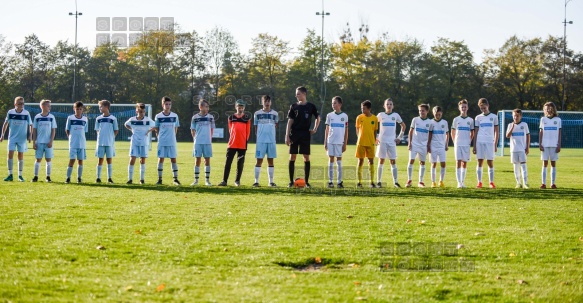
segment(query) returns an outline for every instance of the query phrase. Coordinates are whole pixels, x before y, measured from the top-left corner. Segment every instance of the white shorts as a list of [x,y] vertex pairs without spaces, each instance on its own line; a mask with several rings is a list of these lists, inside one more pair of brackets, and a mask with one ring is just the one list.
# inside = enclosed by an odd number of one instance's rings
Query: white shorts
[[71,148],[69,151],[69,156],[70,160],[76,160],[74,159],[81,160],[86,160],[86,149],[78,148]]
[[48,143],[37,143],[37,148],[35,152],[35,155],[36,159],[42,159],[44,154],[45,159],[52,159],[54,156],[53,150],[52,146],[51,148],[48,147]]
[[387,143],[388,142],[380,142],[378,148],[376,152],[376,157],[382,159],[387,159],[393,160],[397,158],[396,145]]
[[158,144],[157,150],[157,154],[158,158],[176,158],[177,156],[176,146],[159,146]]
[[148,147],[146,146],[134,146],[132,145],[130,149],[129,155],[130,157],[134,157],[147,158],[148,156]]
[[544,147],[542,152],[541,153],[541,160],[548,161],[557,161],[559,157],[558,153],[556,151],[556,147]]
[[476,145],[476,158],[479,159],[494,160],[494,144],[492,143],[485,143],[477,142]]
[[111,158],[115,157],[115,148],[112,146],[98,146],[96,150],[95,155],[98,158]]
[[446,162],[446,153],[445,149],[439,149],[433,150],[432,148],[430,155],[430,162],[433,163],[442,162]]
[[263,159],[266,155],[268,159],[278,158],[277,157],[276,144],[274,143],[256,143],[256,147],[255,158],[258,159]]
[[526,163],[526,155],[525,151],[521,151],[517,152],[512,152],[511,155],[511,163],[515,164]]
[[200,158],[200,157],[209,158],[213,156],[212,149],[212,144],[196,144],[195,142],[193,150],[193,157]]
[[469,162],[470,160],[470,146],[454,146],[455,154],[455,160],[458,161]]
[[327,154],[330,158],[330,156],[335,157],[342,157],[342,150],[343,144],[332,144],[328,143],[327,146]]
[[26,152],[28,150],[27,145],[27,141],[15,142],[11,140],[9,140],[8,145],[8,151]]
[[426,160],[427,152],[427,148],[421,148],[413,146],[412,146],[411,150],[409,153],[409,159],[415,159],[417,155],[420,162],[425,162]]

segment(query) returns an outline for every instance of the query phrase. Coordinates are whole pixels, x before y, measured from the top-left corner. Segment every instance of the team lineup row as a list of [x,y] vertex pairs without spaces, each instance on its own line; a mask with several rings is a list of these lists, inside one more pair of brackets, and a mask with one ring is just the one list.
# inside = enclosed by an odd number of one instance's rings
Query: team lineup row
[[[444,187],[445,158],[450,138],[453,142],[455,151],[457,188],[465,188],[465,180],[471,145],[478,161],[476,172],[478,189],[482,187],[482,170],[484,159],[488,166],[489,188],[495,188],[493,162],[498,140],[498,117],[489,111],[488,101],[483,97],[478,103],[481,113],[474,119],[467,116],[468,102],[464,99],[457,104],[461,115],[453,119],[450,132],[448,122],[442,119],[442,110],[438,105],[433,108],[434,119],[428,119],[429,104],[418,105],[419,116],[413,118],[409,132],[409,157],[406,188],[412,186],[414,161],[419,160],[418,187],[424,187],[425,161],[430,154],[432,187]],[[396,160],[396,148],[405,133],[406,126],[398,113],[393,112],[393,101],[389,98],[383,102],[385,111],[375,116],[371,113],[372,103],[368,100],[361,103],[361,114],[356,118],[358,175],[357,187],[362,188],[362,173],[365,157],[369,161],[370,187],[381,187],[385,159],[389,158],[394,187],[399,187]],[[13,108],[8,112],[0,137],[1,143],[8,128],[8,175],[3,181],[13,181],[13,153],[18,152],[18,180],[23,181],[23,153],[27,151],[27,143],[32,141],[36,159],[33,182],[37,181],[42,157],[46,159],[46,180],[50,182],[56,121],[50,110],[50,100],[40,101],[41,112],[32,119],[24,107],[24,98],[16,97]],[[140,183],[144,185],[145,165],[148,154],[149,132],[157,134],[158,180],[156,184],[162,184],[163,165],[165,158],[170,158],[174,185],[180,185],[178,178],[176,133],[180,125],[178,117],[171,109],[173,101],[168,97],[162,97],[163,110],[152,120],[145,116],[145,104],[136,103],[136,116],[125,121],[124,126],[132,132],[127,184],[132,184],[136,159],[140,158]],[[300,186],[309,188],[311,135],[316,132],[320,123],[320,116],[315,106],[306,100],[307,92],[306,87],[297,87],[296,92],[297,102],[289,107],[285,140],[289,148],[289,187]],[[343,188],[342,157],[348,142],[348,116],[342,112],[342,98],[337,96],[332,99],[332,111],[326,117],[324,146],[328,156],[328,188],[334,188],[334,163],[336,163],[336,187]],[[258,187],[263,158],[268,157],[268,185],[275,188],[273,159],[277,157],[275,136],[279,115],[271,107],[271,97],[266,95],[262,97],[262,109],[255,112],[253,121],[256,138],[256,158],[254,187]],[[245,102],[237,99],[235,113],[228,118],[229,137],[226,162],[220,186],[226,186],[235,155],[237,155],[236,187],[240,185],[248,142],[251,132],[251,118],[244,114]],[[193,155],[196,159],[193,185],[199,185],[200,167],[204,158],[205,185],[210,186],[210,160],[212,156],[212,137],[215,127],[214,117],[209,112],[209,103],[203,99],[199,103],[199,112],[192,117],[190,128],[194,142]],[[556,188],[556,164],[561,145],[561,121],[552,102],[544,104],[544,115],[540,122],[539,144],[543,163],[541,188],[546,188],[547,168],[551,162],[551,188]],[[96,182],[100,183],[104,159],[106,160],[108,183],[112,183],[112,159],[115,155],[115,138],[119,130],[117,118],[109,113],[110,101],[103,100],[98,103],[101,114],[96,119],[97,144],[95,154],[98,159]],[[74,114],[68,117],[65,128],[69,141],[69,161],[66,183],[70,183],[74,165],[77,160],[77,182],[82,182],[83,162],[86,158],[86,145],[85,134],[88,130],[88,119],[83,114],[84,106],[81,101],[73,104]],[[527,124],[521,121],[521,109],[513,111],[513,122],[509,124],[505,135],[510,139],[511,156],[517,188],[529,188],[526,166],[526,156],[529,152],[530,134]],[[296,154],[302,154],[304,162],[304,178],[294,179]],[[379,158],[376,174],[373,159]],[[438,163],[440,167],[439,179],[435,174]],[[401,130],[397,136],[397,125]]]

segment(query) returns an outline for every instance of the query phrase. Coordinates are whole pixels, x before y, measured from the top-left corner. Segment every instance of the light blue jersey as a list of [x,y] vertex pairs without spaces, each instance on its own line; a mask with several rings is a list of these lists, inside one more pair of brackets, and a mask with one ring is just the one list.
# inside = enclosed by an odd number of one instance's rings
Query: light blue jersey
[[97,138],[97,146],[114,146],[115,136],[115,131],[119,131],[118,125],[117,118],[111,114],[108,116],[101,115],[96,118],[95,129],[98,133]]
[[88,131],[88,120],[86,116],[82,116],[81,118],[77,118],[74,114],[67,117],[66,126],[66,130],[69,131],[69,149],[86,149],[86,139],[85,135]]
[[5,120],[9,125],[9,136],[8,138],[10,142],[27,142],[27,134],[28,128],[32,123],[30,115],[28,111],[24,109],[20,112],[17,112],[16,109],[9,110]]
[[215,121],[214,116],[208,113],[203,116],[198,113],[192,117],[190,129],[195,130],[194,144],[212,144],[212,140],[211,131],[215,129]]
[[137,117],[132,117],[125,122],[125,126],[130,127],[132,130],[131,142],[131,146],[134,147],[148,146],[148,136],[145,134],[154,127],[154,121],[147,117],[144,116],[142,120],[138,120]]
[[167,146],[176,147],[176,137],[175,128],[180,127],[178,115],[171,111],[167,116],[162,112],[161,112],[155,116],[155,125],[158,129],[158,146]]
[[276,143],[276,124],[278,123],[279,119],[278,113],[272,109],[268,112],[264,112],[262,108],[254,113],[254,124],[257,128],[257,134],[256,143]]
[[34,117],[33,124],[33,128],[36,129],[36,142],[44,144],[51,142],[52,130],[57,128],[56,118],[50,113],[46,116],[43,116],[41,112]]

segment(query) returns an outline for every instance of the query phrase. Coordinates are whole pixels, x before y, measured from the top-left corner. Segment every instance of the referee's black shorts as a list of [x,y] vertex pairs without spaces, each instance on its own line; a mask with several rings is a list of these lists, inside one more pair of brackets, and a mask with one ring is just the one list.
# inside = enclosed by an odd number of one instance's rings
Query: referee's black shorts
[[290,138],[292,142],[290,145],[289,154],[297,154],[310,155],[310,150],[311,135],[308,131],[307,133],[304,133],[290,136]]

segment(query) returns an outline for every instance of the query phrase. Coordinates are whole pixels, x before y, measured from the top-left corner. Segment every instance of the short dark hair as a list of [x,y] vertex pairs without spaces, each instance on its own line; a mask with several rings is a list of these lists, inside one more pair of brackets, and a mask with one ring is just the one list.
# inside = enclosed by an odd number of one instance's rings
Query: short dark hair
[[420,104],[419,103],[418,108],[423,108],[428,111],[429,111],[430,107],[428,104]]
[[295,89],[305,94],[307,94],[307,92],[308,92],[306,87],[302,86],[300,86]]
[[262,97],[262,101],[271,101],[271,97],[268,95],[263,95]]
[[162,101],[161,99],[162,104],[168,101],[172,102],[171,98],[167,96],[162,97]]
[[462,100],[458,102],[458,105],[467,104],[468,104],[468,101],[466,99],[462,99]]
[[79,101],[78,101],[74,103],[74,108],[82,108],[84,106],[83,102]]
[[373,108],[372,107],[372,105],[371,101],[367,100],[366,100],[362,102],[361,105],[369,109]]
[[111,104],[111,102],[107,100],[102,100],[98,102],[98,106],[99,105],[109,108]]
[[518,108],[517,108],[513,110],[513,113],[520,114],[522,114],[522,110]]
[[434,112],[432,113],[443,112],[442,108],[439,106],[434,106],[432,111]]
[[136,103],[136,109],[145,109],[145,104],[143,103]]
[[480,98],[478,102],[478,105],[488,105],[489,107],[489,103],[487,99],[485,98]]
[[336,96],[332,98],[332,101],[336,101],[337,103],[342,104],[343,102],[342,98],[340,96]]
[[204,104],[209,105],[209,102],[208,101],[204,99],[200,99],[198,103],[199,106]]

